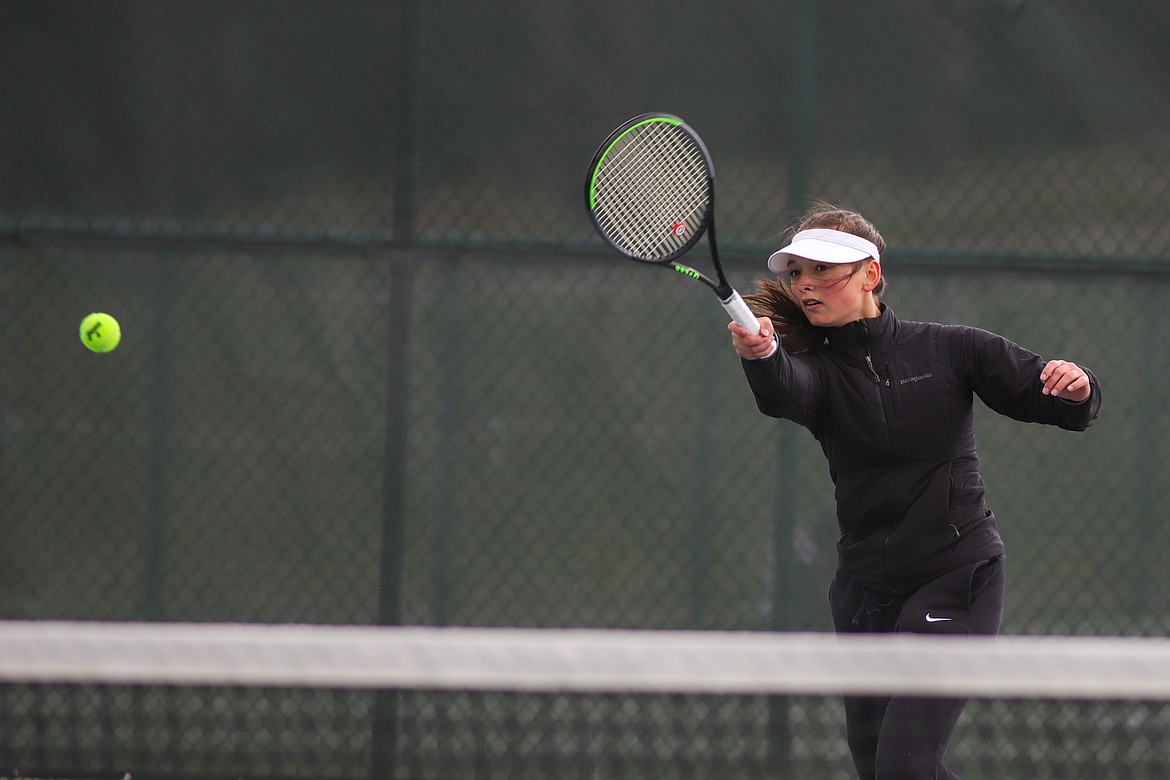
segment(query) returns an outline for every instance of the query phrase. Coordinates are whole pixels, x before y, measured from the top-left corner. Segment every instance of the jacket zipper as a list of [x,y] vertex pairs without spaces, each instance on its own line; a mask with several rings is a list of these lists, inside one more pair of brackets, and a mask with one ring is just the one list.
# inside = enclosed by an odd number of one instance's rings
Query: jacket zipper
[[[894,480],[892,476],[887,486],[887,501],[893,523],[890,533],[887,533],[883,543],[882,564],[883,572],[887,573],[887,565],[889,557],[889,543],[892,532],[898,525],[898,520],[893,517],[894,493]],[[870,348],[870,334],[865,321],[860,322],[864,343],[866,364],[877,385],[882,385],[881,379],[874,365]],[[882,410],[882,418],[881,423],[885,430],[888,448],[890,444],[889,421],[886,416],[880,390],[879,391],[879,406]]]
[[870,334],[866,324],[863,319],[859,324],[862,332],[865,352],[865,361],[871,375],[873,376],[875,383],[880,384],[881,380],[874,366],[870,349]]

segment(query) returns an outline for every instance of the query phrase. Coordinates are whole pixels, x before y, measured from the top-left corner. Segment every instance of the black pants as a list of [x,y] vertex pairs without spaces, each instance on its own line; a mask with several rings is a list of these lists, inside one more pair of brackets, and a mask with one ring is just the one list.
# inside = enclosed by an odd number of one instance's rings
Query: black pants
[[[867,590],[837,571],[829,596],[837,633],[913,633],[961,635],[998,633],[1003,610],[1005,574],[1003,556],[949,572],[911,593],[894,596]],[[943,765],[942,758],[966,701],[959,699],[901,697],[844,697],[848,745],[861,780],[959,780],[957,776]]]

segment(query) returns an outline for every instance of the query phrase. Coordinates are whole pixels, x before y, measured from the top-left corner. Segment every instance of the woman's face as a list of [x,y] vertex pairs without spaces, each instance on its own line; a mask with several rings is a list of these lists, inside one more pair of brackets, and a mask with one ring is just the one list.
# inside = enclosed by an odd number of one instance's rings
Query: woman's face
[[788,260],[786,276],[795,297],[800,304],[811,324],[822,327],[839,327],[854,321],[880,315],[880,310],[872,292],[880,279],[880,265],[872,260],[846,264],[828,264],[801,258],[793,257]]

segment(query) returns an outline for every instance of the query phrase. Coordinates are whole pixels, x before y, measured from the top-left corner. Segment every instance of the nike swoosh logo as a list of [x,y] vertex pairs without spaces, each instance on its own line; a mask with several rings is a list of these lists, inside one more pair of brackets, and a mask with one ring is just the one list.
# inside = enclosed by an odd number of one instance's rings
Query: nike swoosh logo
[[943,622],[952,620],[952,618],[946,617],[935,617],[928,613],[925,618],[928,623]]

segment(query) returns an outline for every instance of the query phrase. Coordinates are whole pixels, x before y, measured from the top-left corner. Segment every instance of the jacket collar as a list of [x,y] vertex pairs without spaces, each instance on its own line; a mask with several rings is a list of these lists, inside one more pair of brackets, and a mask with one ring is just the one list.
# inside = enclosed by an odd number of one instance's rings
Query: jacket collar
[[892,310],[884,304],[879,304],[881,313],[877,317],[854,321],[838,328],[827,328],[827,339],[830,347],[850,351],[858,349],[869,351],[884,348],[892,344],[897,332],[897,319]]

